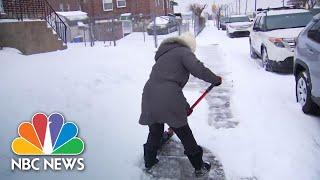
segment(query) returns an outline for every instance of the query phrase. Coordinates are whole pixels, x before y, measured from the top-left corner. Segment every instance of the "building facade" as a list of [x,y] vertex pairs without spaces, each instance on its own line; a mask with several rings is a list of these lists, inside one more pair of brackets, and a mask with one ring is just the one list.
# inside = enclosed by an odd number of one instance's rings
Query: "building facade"
[[48,0],[52,6],[56,11],[75,11],[80,10],[88,13],[89,16],[95,18],[100,18],[120,16],[122,14],[127,13],[131,13],[134,15],[139,15],[141,14],[149,16],[153,14],[157,16],[163,15],[167,15],[169,13],[173,13],[173,7],[171,1],[173,0]]

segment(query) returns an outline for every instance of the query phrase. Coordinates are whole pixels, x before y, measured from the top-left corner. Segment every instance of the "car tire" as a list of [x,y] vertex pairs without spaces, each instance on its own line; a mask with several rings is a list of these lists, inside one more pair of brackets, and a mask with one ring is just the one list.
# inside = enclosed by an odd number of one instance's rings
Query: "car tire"
[[257,53],[255,51],[252,46],[251,41],[252,40],[249,40],[250,46],[250,55],[252,59],[257,59],[258,57]]
[[311,88],[307,78],[308,78],[305,72],[302,72],[298,74],[296,78],[296,96],[297,102],[301,104],[302,108],[302,111],[306,114],[315,114],[319,113],[319,107],[312,101],[311,96]]
[[264,46],[262,49],[261,55],[262,57],[261,56],[262,62],[262,67],[267,71],[271,71],[271,68],[269,66],[268,60],[269,61],[267,50]]
[[231,38],[233,38],[233,35],[230,33],[229,32],[227,29],[227,36]]

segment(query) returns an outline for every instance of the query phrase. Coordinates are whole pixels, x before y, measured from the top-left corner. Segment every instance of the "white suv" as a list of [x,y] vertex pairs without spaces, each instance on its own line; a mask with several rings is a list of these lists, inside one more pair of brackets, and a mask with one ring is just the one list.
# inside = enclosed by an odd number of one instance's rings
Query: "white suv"
[[249,36],[250,30],[252,26],[252,23],[247,15],[233,15],[235,16],[230,16],[227,24],[226,25],[226,31],[228,36],[232,38],[236,36]]
[[250,32],[250,53],[252,58],[261,57],[263,66],[267,71],[274,71],[278,72],[291,73],[293,70],[293,60],[295,44],[295,39],[303,29],[312,19],[312,15],[310,11],[303,9],[295,9],[287,7],[283,7],[281,8],[277,8],[262,10],[256,16],[252,30]]

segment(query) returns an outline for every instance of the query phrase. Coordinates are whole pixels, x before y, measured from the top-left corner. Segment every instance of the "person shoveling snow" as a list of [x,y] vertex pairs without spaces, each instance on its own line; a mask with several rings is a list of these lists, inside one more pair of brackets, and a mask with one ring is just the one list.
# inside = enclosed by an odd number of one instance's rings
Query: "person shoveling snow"
[[204,162],[202,158],[203,154],[203,149],[197,143],[187,122],[187,116],[191,114],[192,110],[183,94],[182,90],[188,81],[190,74],[215,86],[219,86],[222,82],[222,78],[216,75],[203,65],[196,57],[194,53],[196,49],[196,38],[190,33],[185,33],[178,37],[172,37],[164,40],[161,44],[155,56],[155,64],[152,69],[149,79],[146,83],[143,91],[142,100],[142,110],[139,121],[140,125],[149,125],[149,133],[147,141],[144,145],[144,155],[145,167],[147,171],[151,171],[154,166],[158,163],[157,152],[161,146],[162,137],[164,132],[164,124],[168,124],[171,129],[176,133],[184,146],[185,152],[195,171],[195,176],[200,177],[205,175],[210,171],[211,165],[209,162]]

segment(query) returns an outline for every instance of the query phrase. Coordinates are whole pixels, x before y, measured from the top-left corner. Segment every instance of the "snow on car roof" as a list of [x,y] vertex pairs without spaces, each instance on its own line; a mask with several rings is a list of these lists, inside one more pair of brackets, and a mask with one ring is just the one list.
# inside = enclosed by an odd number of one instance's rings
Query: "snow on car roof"
[[[167,24],[169,21],[169,17],[167,16],[159,16],[161,17],[156,17],[156,25],[160,25]],[[150,23],[153,24],[153,22]]]
[[273,10],[267,11],[267,15],[269,16],[278,15],[289,14],[304,13],[310,12],[310,11],[303,9],[284,9],[282,10]]
[[246,15],[234,15],[230,16],[231,18],[238,17],[249,17]]
[[56,12],[57,14],[62,16],[71,21],[82,20],[84,20],[88,18],[87,14],[86,12],[78,11],[68,11],[66,12]]
[[125,13],[121,14],[121,16],[131,16],[133,14],[131,13]]

